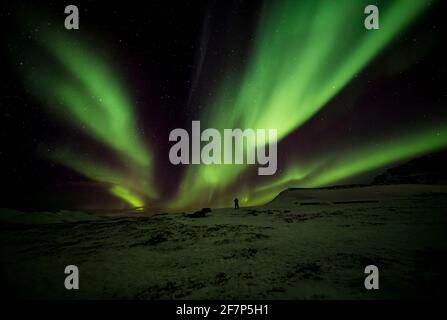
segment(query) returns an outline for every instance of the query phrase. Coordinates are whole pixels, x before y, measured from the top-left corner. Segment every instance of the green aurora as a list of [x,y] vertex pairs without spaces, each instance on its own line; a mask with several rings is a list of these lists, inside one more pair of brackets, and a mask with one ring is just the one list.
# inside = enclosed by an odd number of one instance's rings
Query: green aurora
[[39,63],[36,68],[27,71],[26,78],[35,95],[43,102],[49,112],[80,129],[89,136],[114,151],[122,165],[118,168],[111,169],[109,165],[91,157],[85,157],[68,146],[55,147],[53,152],[45,155],[57,162],[80,173],[93,180],[104,184],[110,192],[132,206],[140,207],[144,205],[146,200],[156,198],[157,192],[152,181],[152,156],[149,145],[140,138],[136,125],[136,114],[130,98],[115,71],[105,62],[104,58],[78,39],[74,40],[67,36],[53,32],[47,31],[43,35],[40,41],[52,59],[53,64]]
[[[336,94],[402,30],[427,8],[427,1],[380,1],[380,30],[369,31],[364,28],[355,28],[353,24],[363,25],[363,10],[369,1],[299,1],[287,0],[273,2],[264,8],[259,24],[254,47],[242,76],[228,74],[222,82],[217,99],[209,102],[212,107],[203,117],[209,127],[221,129],[228,128],[277,128],[279,139],[283,138],[298,128],[319,111]],[[247,167],[239,165],[202,165],[189,167],[174,206],[182,207],[196,201],[190,194],[206,195],[205,199],[212,199],[237,179]],[[388,162],[381,161],[382,166],[405,158],[397,152],[392,156],[387,157]],[[296,176],[296,171],[304,171],[296,166],[284,175],[285,179]],[[324,182],[334,183],[337,181],[321,178],[321,183],[313,183],[314,187],[328,185]],[[352,175],[377,167],[371,163],[371,167],[363,166],[363,170],[351,171]],[[221,205],[231,202],[231,197],[223,200]],[[246,204],[260,203],[256,198]],[[338,173],[326,172],[328,178]],[[350,165],[346,162],[346,171],[350,172]]]
[[255,205],[263,203],[272,199],[280,192],[291,187],[311,188],[334,185],[351,177],[406,159],[418,156],[441,149],[447,145],[447,127],[444,123],[437,126],[433,126],[427,129],[420,129],[415,132],[408,132],[397,137],[383,141],[371,143],[365,146],[350,150],[341,150],[334,154],[327,154],[323,162],[321,159],[314,159],[314,167],[309,167],[305,170],[300,170],[301,166],[295,167],[291,167],[281,176],[277,180],[259,188],[250,193],[250,189],[245,191],[244,201],[246,204]]
[[[241,72],[230,71],[223,77],[217,89],[217,97],[205,102],[207,109],[200,117],[204,126],[218,129],[235,128],[278,129],[278,139],[284,138],[296,130],[317,113],[405,28],[428,8],[427,1],[419,0],[378,1],[380,8],[380,29],[370,31],[353,25],[363,25],[363,9],[370,2],[354,0],[330,1],[303,1],[286,0],[270,2],[262,11],[247,65]],[[52,58],[52,64],[42,63],[24,73],[24,77],[47,110],[114,152],[119,164],[112,166],[98,158],[82,155],[80,151],[69,145],[58,147],[48,156],[53,160],[103,184],[105,189],[132,207],[147,206],[158,200],[158,192],[154,177],[153,157],[152,148],[139,134],[135,107],[120,75],[97,50],[65,33],[46,32],[39,42]],[[252,169],[246,165],[189,165],[174,198],[160,205],[166,209],[177,210],[202,206],[227,206],[234,193],[240,195],[242,205],[259,204],[270,200],[286,187],[319,187],[336,184],[349,178],[411,157],[440,149],[447,145],[447,127],[445,123],[416,129],[412,133],[397,135],[386,141],[374,141],[367,145],[312,160],[313,165],[294,163],[276,177],[255,182],[240,182],[244,175]]]

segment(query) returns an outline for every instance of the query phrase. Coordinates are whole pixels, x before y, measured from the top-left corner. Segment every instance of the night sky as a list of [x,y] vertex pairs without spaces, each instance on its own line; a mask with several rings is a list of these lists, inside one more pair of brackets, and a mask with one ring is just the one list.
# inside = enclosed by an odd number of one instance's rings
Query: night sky
[[[65,2],[32,3],[24,1],[19,4],[8,4],[0,13],[3,34],[1,112],[2,207],[32,210],[72,209],[115,209],[139,206],[173,211],[201,207],[231,206],[233,197],[239,197],[242,205],[264,203],[288,187],[314,187],[367,182],[387,168],[421,155],[445,149],[447,144],[445,41],[445,6],[439,1],[161,1],[129,2],[77,1],[80,12],[80,30],[66,31],[63,26]],[[174,166],[169,161],[169,132],[176,128],[191,129],[191,120],[201,120],[203,128],[277,128],[280,141],[278,145],[278,170],[275,176],[257,176],[257,166],[219,165]],[[380,8],[380,29],[367,31],[363,26],[363,8],[372,2]]]

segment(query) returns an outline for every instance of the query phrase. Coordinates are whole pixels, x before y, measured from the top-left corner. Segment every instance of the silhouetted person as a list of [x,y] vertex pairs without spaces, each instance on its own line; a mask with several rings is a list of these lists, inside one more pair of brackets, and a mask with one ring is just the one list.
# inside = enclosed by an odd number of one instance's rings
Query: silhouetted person
[[235,198],[234,201],[235,209],[238,209],[239,207],[239,203],[237,202],[239,202],[238,198]]

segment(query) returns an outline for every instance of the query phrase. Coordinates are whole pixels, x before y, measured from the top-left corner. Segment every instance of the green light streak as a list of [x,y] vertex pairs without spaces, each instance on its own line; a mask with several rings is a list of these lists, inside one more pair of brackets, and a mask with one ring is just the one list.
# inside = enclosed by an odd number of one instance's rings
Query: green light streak
[[[270,2],[264,11],[259,24],[254,46],[246,70],[226,74],[221,84],[217,96],[208,102],[209,107],[203,117],[206,126],[222,130],[226,128],[278,129],[278,140],[295,130],[313,116],[359,72],[401,31],[413,20],[427,8],[427,2],[422,0],[402,1],[377,1],[380,11],[380,30],[366,30],[363,24],[365,16],[362,11],[371,2],[364,0],[320,1],[305,1],[286,0]],[[190,204],[198,200],[194,195],[212,194],[232,184],[247,166],[200,165],[189,167],[176,201],[179,206]]]
[[320,167],[322,162],[320,159],[319,161],[315,161],[310,165],[293,164],[287,169],[286,173],[277,178],[273,181],[265,185],[260,186],[255,189],[255,193],[273,189],[283,189],[294,183],[299,183],[307,178],[309,175]]
[[82,174],[86,177],[103,184],[113,195],[118,197],[134,207],[141,207],[145,204],[145,199],[150,198],[153,194],[147,180],[143,179],[139,179],[139,172],[133,173],[122,168],[117,169],[106,165],[100,161],[95,161],[86,157],[82,157],[72,152],[68,149],[61,149],[49,153],[42,151],[46,157],[71,169]]
[[[209,101],[201,118],[204,126],[222,130],[226,128],[277,129],[280,140],[298,128],[313,116],[348,83],[400,32],[429,5],[423,0],[376,1],[380,9],[380,30],[366,31],[363,26],[363,9],[370,2],[365,0],[315,1],[283,0],[269,3],[260,20],[252,51],[245,69],[230,72],[222,78],[216,97]],[[26,78],[36,96],[40,98],[48,108],[66,122],[74,125],[105,146],[115,151],[121,166],[113,168],[100,161],[80,156],[70,148],[48,155],[54,160],[104,185],[110,193],[133,206],[142,207],[147,200],[157,196],[152,177],[152,153],[138,134],[136,117],[130,97],[118,75],[105,60],[103,56],[65,32],[61,34],[46,32],[40,42],[58,64],[47,67],[44,63],[36,64],[34,70],[26,70]],[[190,165],[179,188],[177,196],[168,207],[175,209],[201,205],[228,206],[234,196],[228,193],[229,188],[240,197],[242,205],[254,205],[267,202],[287,187],[318,187],[337,183],[353,176],[446,146],[447,128],[443,125],[392,138],[379,144],[338,153],[314,161],[312,167],[294,163],[280,176],[252,186],[246,184],[234,185],[239,177],[254,167],[243,165]]]
[[[137,127],[136,116],[130,99],[118,75],[105,60],[104,55],[97,53],[71,33],[63,32],[42,31],[42,36],[39,40],[42,45],[54,59],[50,61],[50,65],[45,61],[38,61],[30,68],[24,70],[24,76],[34,93],[50,111],[67,123],[74,125],[88,135],[114,151],[122,167],[112,171],[101,161],[95,161],[85,157],[81,158],[67,146],[58,155],[50,155],[51,159],[57,157],[58,162],[94,180],[114,185],[108,189],[113,195],[117,196],[133,206],[136,202],[140,206],[143,200],[136,194],[143,195],[147,198],[155,198],[157,194],[152,179],[152,156],[149,148],[140,137]],[[69,152],[72,156],[63,156]]]
[[[279,140],[296,129],[323,107],[338,92],[412,20],[428,5],[424,0],[402,1],[404,0],[379,2],[380,12],[380,29],[371,31],[364,28],[363,23],[364,16],[363,9],[371,2],[355,0],[329,1],[301,1],[288,0],[274,2],[265,11],[261,21],[252,57],[240,85],[235,98],[231,96],[234,79],[223,82],[222,99],[208,117],[217,128],[242,126],[244,128],[277,128]],[[235,106],[229,105],[225,98],[235,101]]]
[[137,129],[136,121],[132,105],[128,96],[125,92],[123,85],[118,81],[119,77],[105,62],[104,57],[96,53],[78,40],[73,40],[68,36],[48,32],[41,40],[45,47],[64,68],[63,72],[53,67],[46,71],[43,65],[38,67],[34,72],[30,72],[28,78],[34,89],[34,93],[45,102],[51,101],[50,110],[69,122],[74,124],[99,141],[107,145],[139,165],[146,166],[151,165],[151,157],[146,147],[140,138]]
[[110,188],[110,192],[114,195],[120,198],[130,204],[134,207],[142,207],[145,203],[139,198],[133,194],[128,190],[120,186],[112,186],[114,187]]
[[320,160],[316,160],[316,165],[304,171],[295,166],[289,167],[283,175],[279,178],[277,182],[267,184],[245,193],[243,205],[258,205],[267,203],[277,196],[280,192],[290,187],[303,188],[310,188],[330,186],[357,175],[365,173],[390,165],[394,163],[439,150],[447,146],[447,124],[433,125],[428,129],[422,129],[383,141],[372,142],[369,146],[363,146],[359,148],[351,150],[345,150],[335,154],[328,154],[324,159],[324,163]]
[[447,125],[443,124],[422,130],[416,133],[411,133],[390,139],[375,145],[341,153],[336,155],[331,159],[329,167],[325,170],[320,169],[316,175],[306,183],[308,187],[317,187],[326,186],[341,181],[350,177],[382,167],[396,162],[427,153],[433,152],[447,146]]

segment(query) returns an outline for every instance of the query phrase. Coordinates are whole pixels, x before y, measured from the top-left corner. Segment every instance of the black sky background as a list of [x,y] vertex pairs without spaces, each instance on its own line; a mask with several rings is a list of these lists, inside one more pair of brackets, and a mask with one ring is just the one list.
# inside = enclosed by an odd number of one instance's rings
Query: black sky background
[[[198,96],[202,90],[209,90],[203,83],[212,83],[225,68],[225,63],[238,67],[238,62],[242,65],[251,42],[251,37],[261,1],[146,1],[142,2],[78,1],[74,3],[61,1],[8,3],[2,5],[0,16],[3,37],[1,67],[2,73],[0,126],[1,124],[0,151],[2,189],[0,207],[34,210],[76,207],[94,201],[109,201],[111,208],[117,203],[95,183],[76,173],[39,156],[37,150],[44,145],[69,140],[96,150],[99,145],[45,112],[38,101],[30,94],[17,72],[18,64],[28,62],[20,54],[22,48],[20,42],[32,41],[34,30],[30,24],[25,30],[18,27],[16,15],[20,12],[44,12],[60,23],[59,27],[63,28],[64,6],[75,3],[80,10],[80,33],[84,32],[101,39],[98,47],[111,47],[119,69],[129,81],[138,111],[140,134],[150,142],[156,155],[157,179],[166,197],[172,196],[185,168],[171,166],[167,158],[169,149],[168,136],[171,129],[179,127],[190,128],[190,122],[204,106],[200,106]],[[278,148],[279,172],[292,161],[306,158],[306,154],[322,154],[353,146],[366,139],[399,131],[401,126],[417,126],[423,118],[428,123],[447,118],[446,103],[447,94],[445,58],[445,6],[440,0],[420,19],[394,41],[323,109],[304,125],[282,141]],[[205,71],[197,78],[198,59],[206,51]],[[206,48],[202,46],[204,26],[209,32]],[[305,141],[317,141],[324,136],[325,140],[321,145]],[[149,110],[145,105],[161,106]],[[294,149],[302,150],[299,154],[292,154]],[[372,120],[367,122],[359,120],[366,117]]]

